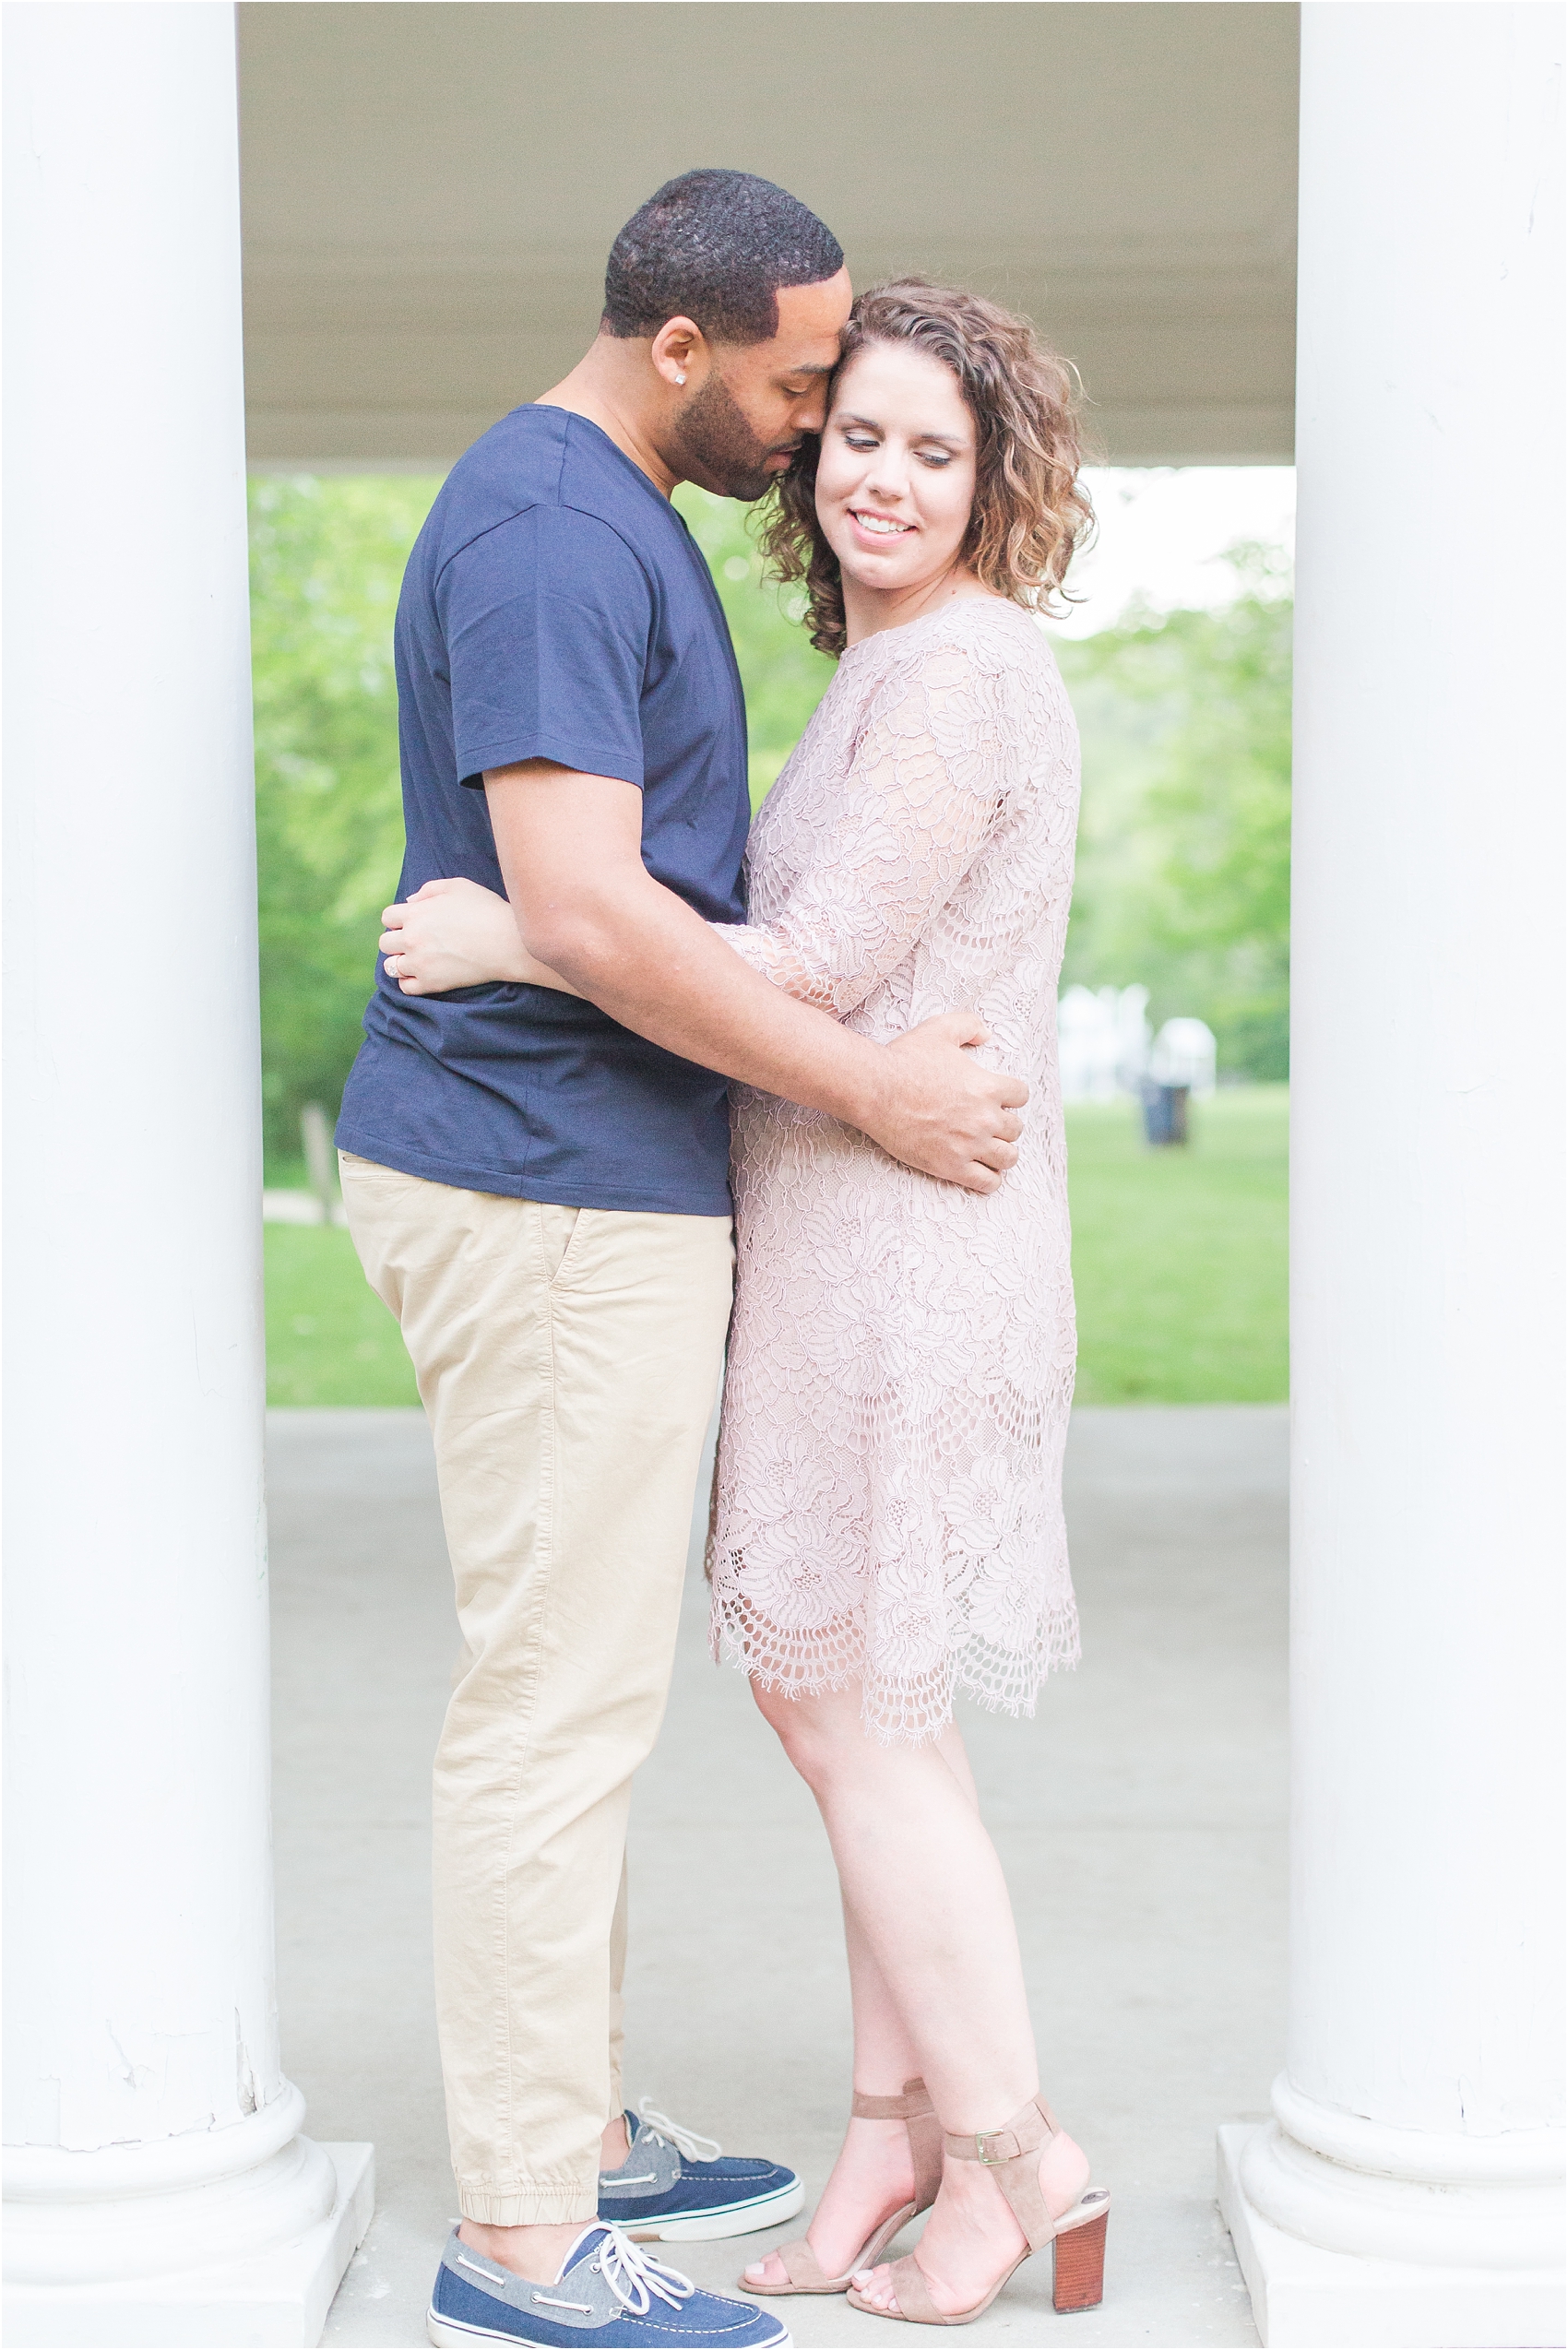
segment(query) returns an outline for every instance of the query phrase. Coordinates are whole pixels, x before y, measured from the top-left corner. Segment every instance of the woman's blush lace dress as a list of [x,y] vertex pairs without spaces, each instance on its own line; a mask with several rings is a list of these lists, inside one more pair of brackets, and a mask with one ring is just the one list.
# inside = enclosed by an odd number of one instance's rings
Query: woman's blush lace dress
[[934,1014],[974,1006],[992,1030],[980,1059],[1024,1077],[1030,1088],[1017,1164],[989,1197],[924,1179],[829,1116],[742,1087],[731,1098],[738,1273],[709,1545],[714,1646],[765,1683],[802,1693],[861,1681],[867,1726],[884,1739],[920,1740],[941,1732],[958,1685],[992,1708],[1029,1712],[1045,1672],[1077,1658],[1077,1632],[1061,1506],[1061,1467],[1075,1365],[1066,1170],[1055,1035],[1056,988],[1068,917],[1078,794],[1076,727],[1051,650],[1036,622],[1014,604],[977,596],[852,647],[753,827],[748,852],[749,922],[721,934],[771,980],[866,1036],[886,1041]]

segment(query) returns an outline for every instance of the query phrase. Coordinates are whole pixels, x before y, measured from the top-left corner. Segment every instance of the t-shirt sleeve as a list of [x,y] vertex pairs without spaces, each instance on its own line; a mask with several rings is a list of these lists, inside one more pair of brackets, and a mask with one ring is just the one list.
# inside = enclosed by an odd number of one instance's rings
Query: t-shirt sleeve
[[449,659],[457,773],[464,785],[481,786],[483,771],[534,758],[643,786],[644,775],[640,699],[653,621],[653,592],[644,569],[621,537],[604,522],[572,508],[540,504],[513,516],[461,550],[443,569],[435,595]]

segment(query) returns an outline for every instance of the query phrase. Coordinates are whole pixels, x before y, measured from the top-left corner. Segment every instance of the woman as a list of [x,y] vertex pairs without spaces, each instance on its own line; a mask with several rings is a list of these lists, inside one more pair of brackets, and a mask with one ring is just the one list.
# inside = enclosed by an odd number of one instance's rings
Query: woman
[[[851,318],[825,427],[786,475],[762,541],[778,576],[804,581],[814,643],[839,658],[838,672],[754,825],[748,853],[749,922],[722,935],[773,982],[881,1040],[940,1012],[974,1006],[990,1029],[984,1050],[1032,1089],[1017,1164],[990,1196],[929,1181],[825,1115],[738,1088],[731,1116],[738,1271],[709,1551],[715,1651],[732,1656],[823,1812],[842,1885],[854,2015],[856,2100],[842,2151],[805,2238],[749,2266],[741,2282],[752,2293],[846,2292],[856,2308],[915,2322],[957,2324],[980,2315],[1030,2251],[1053,2243],[1058,2308],[1099,2301],[1108,2197],[1087,2192],[1090,2166],[1043,2104],[1009,1899],[951,1710],[956,1685],[1003,1711],[1030,1711],[1043,1674],[1078,1653],[1059,1490],[1075,1355],[1064,1154],[1052,1011],[1067,919],[1077,799],[1076,730],[1034,607],[1059,584],[1087,522],[1067,374],[1021,321],[976,298],[909,280],[861,296]],[[508,908],[471,884],[437,884],[444,924],[468,924],[464,958],[496,979],[554,979],[519,953]],[[395,908],[381,945],[417,989],[422,969]],[[918,2251],[889,2266],[879,2258],[904,2223],[932,2207]]]

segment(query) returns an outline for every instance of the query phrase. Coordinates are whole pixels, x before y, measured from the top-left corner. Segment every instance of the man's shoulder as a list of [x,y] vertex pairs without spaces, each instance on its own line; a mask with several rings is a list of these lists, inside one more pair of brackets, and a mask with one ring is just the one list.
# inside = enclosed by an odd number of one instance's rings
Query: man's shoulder
[[568,411],[555,410],[563,425],[557,493],[561,506],[602,520],[635,547],[656,556],[683,528],[669,500],[600,428],[586,418]]
[[529,404],[513,410],[492,426],[457,459],[441,488],[427,524],[441,562],[488,532],[539,507],[558,505],[564,438],[561,413]]
[[439,574],[455,556],[518,525],[530,535],[602,542],[606,553],[616,540],[646,567],[650,557],[648,536],[663,502],[650,484],[644,484],[599,428],[567,411],[534,403],[523,406],[498,421],[457,461],[442,488],[427,526],[433,573]]

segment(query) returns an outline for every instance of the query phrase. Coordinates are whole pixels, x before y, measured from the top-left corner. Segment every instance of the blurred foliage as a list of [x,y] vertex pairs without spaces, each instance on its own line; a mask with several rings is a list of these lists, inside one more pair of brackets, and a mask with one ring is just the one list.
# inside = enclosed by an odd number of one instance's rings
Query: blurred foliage
[[799,623],[805,601],[798,588],[783,588],[763,579],[762,565],[747,528],[747,508],[686,483],[676,490],[674,501],[705,554],[723,602],[746,692],[752,802],[754,810],[775,781],[833,675],[837,664],[812,647]]
[[[1264,1078],[1285,1074],[1289,815],[1289,610],[1262,558],[1241,555],[1241,593],[1228,610],[1142,616],[1087,640],[1053,640],[1083,728],[1086,787],[1066,978],[1097,985],[1141,980],[1153,990],[1152,1014],[1196,1013],[1217,1029],[1223,1066]],[[439,484],[435,479],[261,477],[251,489],[264,1079],[269,1164],[297,1156],[300,1107],[315,1098],[335,1114],[373,978],[377,915],[395,889],[402,852],[392,628],[403,564]],[[676,500],[710,564],[731,626],[747,695],[754,804],[770,787],[833,674],[833,663],[809,647],[795,619],[797,592],[764,584],[743,508],[687,485]]]
[[1223,609],[1138,615],[1085,640],[1054,639],[1084,739],[1084,799],[1063,984],[1147,984],[1155,1025],[1174,1015],[1197,1015],[1217,1032],[1220,1068],[1265,1080],[1288,1074],[1291,637],[1292,610],[1269,552],[1240,547],[1230,552],[1241,592]]
[[335,1117],[372,982],[378,913],[394,894],[403,847],[391,628],[406,558],[439,484],[434,479],[256,477],[250,484],[252,635],[255,718],[264,1098],[268,1160],[298,1154],[300,1108],[316,1099]]

